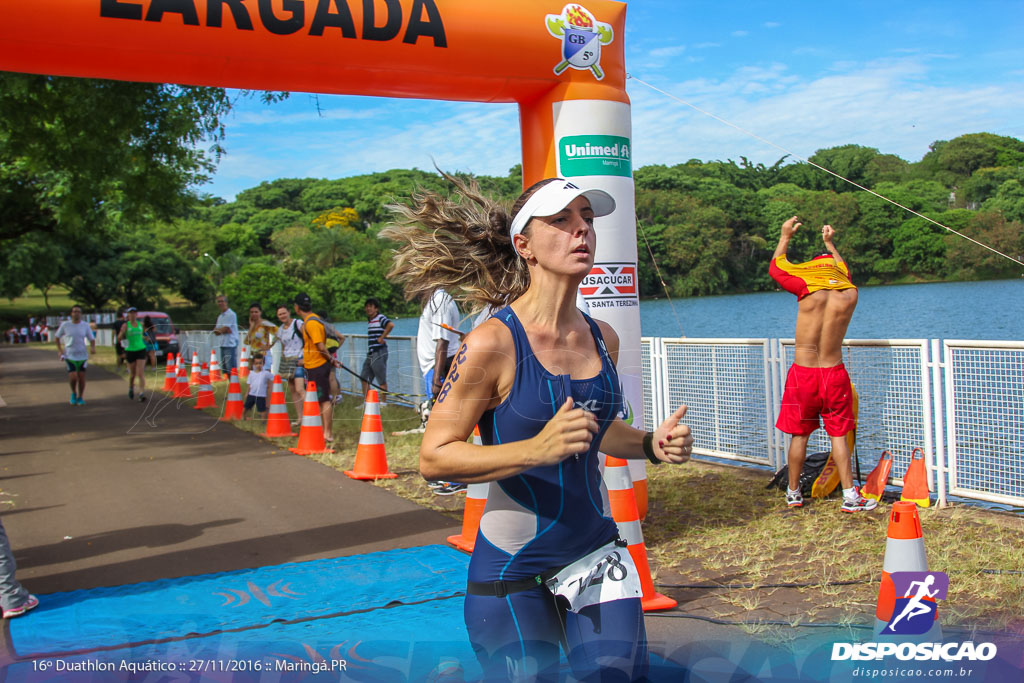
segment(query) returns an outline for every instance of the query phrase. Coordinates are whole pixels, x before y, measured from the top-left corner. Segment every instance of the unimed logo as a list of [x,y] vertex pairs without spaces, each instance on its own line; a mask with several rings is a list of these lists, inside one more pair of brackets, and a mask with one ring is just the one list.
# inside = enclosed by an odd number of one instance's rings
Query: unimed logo
[[893,655],[901,661],[989,661],[997,655],[997,646],[992,643],[975,643],[971,641],[961,642],[940,643],[932,642],[914,643],[910,642],[898,643],[894,642],[834,643],[831,655],[832,661],[852,660],[857,661],[880,660]]

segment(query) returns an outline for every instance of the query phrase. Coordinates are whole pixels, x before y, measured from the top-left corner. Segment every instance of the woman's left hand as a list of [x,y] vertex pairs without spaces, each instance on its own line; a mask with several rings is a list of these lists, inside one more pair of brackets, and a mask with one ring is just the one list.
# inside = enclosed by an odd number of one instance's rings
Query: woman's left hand
[[694,439],[689,426],[679,423],[688,410],[687,405],[681,405],[679,409],[665,420],[653,433],[652,446],[655,454],[659,460],[674,464],[679,464],[687,462],[691,456]]

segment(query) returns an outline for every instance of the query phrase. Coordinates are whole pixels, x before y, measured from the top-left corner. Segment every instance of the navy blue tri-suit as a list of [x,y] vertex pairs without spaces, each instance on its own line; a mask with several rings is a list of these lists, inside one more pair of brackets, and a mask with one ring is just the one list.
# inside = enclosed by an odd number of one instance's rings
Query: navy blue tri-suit
[[[547,576],[617,538],[617,527],[611,516],[597,452],[603,435],[620,411],[622,399],[618,376],[599,329],[591,318],[586,317],[601,357],[602,369],[596,377],[578,380],[549,373],[534,356],[522,324],[509,306],[494,314],[513,334],[517,366],[511,394],[498,406],[484,413],[478,424],[484,445],[521,441],[537,435],[571,394],[575,405],[594,412],[600,427],[587,452],[566,458],[557,465],[536,467],[490,484],[469,569],[469,586],[465,602],[465,619],[471,643],[482,666],[486,680],[516,680],[557,679],[560,642],[564,647],[575,677],[581,680],[643,680],[648,672],[648,653],[640,598],[622,599],[586,607],[576,613],[534,577]],[[509,590],[491,589],[495,581]]]

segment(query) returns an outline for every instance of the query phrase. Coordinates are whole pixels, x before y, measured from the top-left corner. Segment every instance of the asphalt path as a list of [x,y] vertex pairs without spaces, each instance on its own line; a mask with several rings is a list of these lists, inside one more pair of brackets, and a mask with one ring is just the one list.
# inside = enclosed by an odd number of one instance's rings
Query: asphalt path
[[461,529],[453,520],[304,457],[296,455],[158,393],[145,403],[129,400],[126,380],[96,366],[87,370],[86,406],[70,406],[66,371],[53,350],[6,345],[0,349],[0,396],[7,406],[0,408],[0,516],[11,540],[18,567],[17,577],[28,590],[38,594],[123,584],[440,543]]
[[[145,404],[128,399],[126,380],[97,366],[88,370],[85,406],[71,406],[66,370],[54,351],[37,347],[2,346],[0,358],[0,514],[15,552],[18,578],[28,590],[44,598],[47,593],[126,584],[443,543],[447,536],[461,532],[461,526],[447,517],[279,447],[156,392]],[[646,621],[651,651],[681,662],[692,660],[697,647],[714,663],[725,653],[759,646],[733,628],[691,620],[648,614]],[[153,373],[149,381],[162,385],[163,375]]]

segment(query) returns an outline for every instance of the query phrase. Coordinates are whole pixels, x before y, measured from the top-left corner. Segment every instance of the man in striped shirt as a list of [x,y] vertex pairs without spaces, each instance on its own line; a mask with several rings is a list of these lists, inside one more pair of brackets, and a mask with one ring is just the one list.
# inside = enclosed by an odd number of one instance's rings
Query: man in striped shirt
[[388,347],[385,340],[394,328],[394,323],[380,312],[380,302],[377,298],[371,297],[365,301],[364,309],[368,319],[368,351],[363,366],[361,375],[364,398],[368,391],[370,383],[375,380],[382,391],[381,402],[386,404]]

